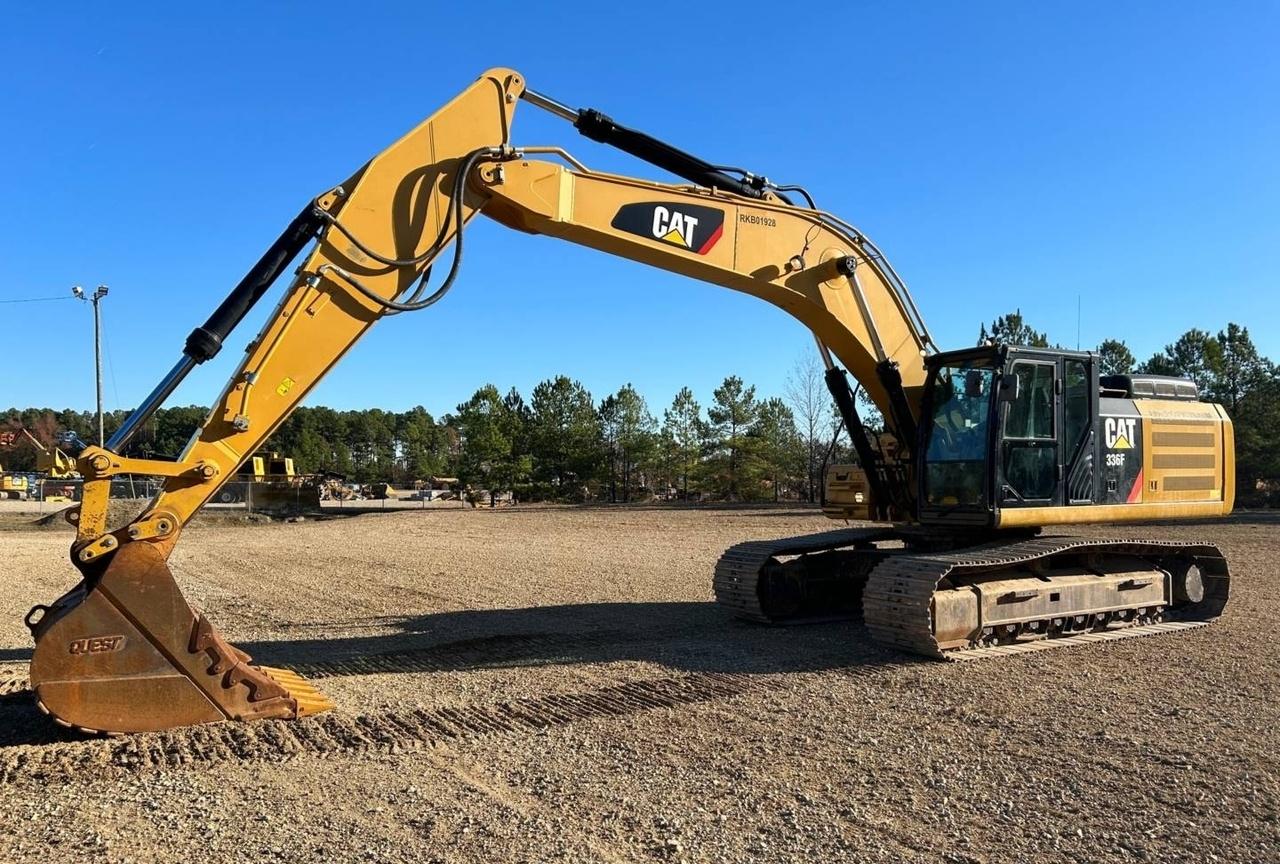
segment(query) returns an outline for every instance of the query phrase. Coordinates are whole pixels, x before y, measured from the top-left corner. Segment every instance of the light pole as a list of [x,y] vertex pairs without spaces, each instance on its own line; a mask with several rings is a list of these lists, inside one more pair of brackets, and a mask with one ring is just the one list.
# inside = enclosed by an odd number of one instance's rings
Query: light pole
[[105,443],[102,386],[101,320],[100,315],[99,303],[108,293],[108,286],[100,284],[90,297],[86,297],[83,290],[80,286],[73,286],[72,292],[75,298],[92,302],[94,313],[95,361],[97,428],[97,444],[101,447]]

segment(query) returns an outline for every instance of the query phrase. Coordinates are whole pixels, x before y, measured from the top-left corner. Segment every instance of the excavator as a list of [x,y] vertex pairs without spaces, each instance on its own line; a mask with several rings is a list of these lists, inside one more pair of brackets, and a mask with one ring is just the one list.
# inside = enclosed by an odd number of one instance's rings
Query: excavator
[[[76,472],[75,460],[57,445],[46,446],[28,430],[24,428],[20,431],[36,451],[36,470],[54,479],[62,479],[75,476]],[[69,445],[78,444],[82,449],[86,445],[74,433],[60,436],[63,440],[59,442]]]
[[[1152,376],[1104,376],[1093,353],[995,344],[944,352],[937,348],[903,280],[866,233],[818,207],[809,191],[739,168],[714,164],[591,109],[576,109],[529,88],[521,73],[495,67],[341,183],[311,199],[210,317],[187,336],[180,359],[106,444],[77,454],[84,499],[66,515],[77,531],[70,555],[82,578],[69,592],[25,617],[35,643],[29,674],[37,705],[59,723],[93,733],[132,733],[220,721],[304,717],[333,707],[316,686],[289,670],[256,665],[186,602],[166,562],[187,524],[368,329],[385,316],[423,310],[440,301],[459,277],[467,225],[479,214],[517,231],[546,235],[758,297],[794,316],[814,334],[832,397],[856,450],[858,465],[835,467],[825,510],[837,519],[871,521],[809,536],[738,544],[724,553],[712,576],[715,599],[739,618],[777,624],[860,615],[873,639],[906,652],[943,659],[986,657],[1198,627],[1220,616],[1229,595],[1228,563],[1212,543],[1047,534],[1048,526],[1221,517],[1231,512],[1234,495],[1233,427],[1222,407],[1201,400],[1192,382]],[[286,289],[201,427],[176,461],[132,458],[125,445],[192,369],[216,355],[233,329],[300,255]],[[685,182],[669,183],[593,171],[559,145],[522,146],[513,140],[513,114],[523,104],[550,112],[593,141],[613,146]],[[106,525],[110,478],[124,472],[162,477],[162,490],[127,526]],[[858,412],[858,387],[883,415],[885,434],[871,436]],[[432,267],[451,250],[447,273],[434,284]]]

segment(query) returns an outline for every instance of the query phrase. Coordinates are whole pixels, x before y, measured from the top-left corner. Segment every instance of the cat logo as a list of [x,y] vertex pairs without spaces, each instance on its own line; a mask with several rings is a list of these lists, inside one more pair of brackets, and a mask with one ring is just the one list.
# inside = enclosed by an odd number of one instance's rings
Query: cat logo
[[1136,418],[1124,418],[1106,417],[1105,422],[1104,436],[1106,447],[1110,449],[1132,449],[1135,432]]
[[623,205],[610,224],[614,228],[704,256],[712,249],[723,234],[724,214],[722,210],[695,205],[666,202],[648,202]]
[[691,215],[684,214],[679,211],[671,211],[663,206],[656,206],[654,212],[652,234],[656,238],[678,245],[682,245],[687,248],[691,248],[694,232],[698,223],[698,219]]

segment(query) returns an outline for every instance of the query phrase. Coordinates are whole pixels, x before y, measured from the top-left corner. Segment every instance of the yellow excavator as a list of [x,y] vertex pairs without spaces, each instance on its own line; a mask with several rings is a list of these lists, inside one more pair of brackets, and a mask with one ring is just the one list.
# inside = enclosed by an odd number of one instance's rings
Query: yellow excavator
[[0,500],[15,500],[26,501],[31,495],[31,483],[26,475],[6,471],[0,465]]
[[[827,383],[857,451],[859,466],[836,469],[828,515],[875,523],[797,538],[739,544],[724,553],[712,580],[716,600],[738,616],[768,623],[861,614],[874,639],[939,659],[983,657],[1199,626],[1218,617],[1227,602],[1229,568],[1211,543],[1043,535],[1043,526],[1214,517],[1230,513],[1234,496],[1232,426],[1221,407],[1201,401],[1191,382],[1148,376],[1101,376],[1094,354],[1003,345],[939,352],[903,282],[873,241],[849,223],[817,208],[810,193],[744,170],[712,164],[591,109],[576,110],[529,88],[519,72],[493,69],[342,182],[310,201],[212,315],[187,337],[182,356],[104,447],[87,447],[76,460],[85,480],[83,501],[67,515],[77,530],[70,557],[83,578],[71,591],[25,618],[36,642],[29,675],[38,705],[60,723],[90,731],[123,733],[218,721],[302,717],[332,706],[315,687],[287,670],[256,666],[186,603],[166,563],[184,527],[370,327],[384,316],[426,309],[448,293],[462,265],[465,227],[478,213],[519,231],[554,237],[759,297],[793,315],[813,332],[827,370]],[[175,462],[123,456],[128,441],[192,368],[214,356],[234,327],[305,249],[285,292],[196,436]],[[514,112],[523,103],[551,112],[597,142],[611,145],[687,181],[671,184],[592,171],[559,146],[519,146],[512,138]],[[121,472],[163,477],[163,489],[133,522],[113,529],[105,523],[110,479]],[[884,415],[886,437],[865,435],[849,375]],[[447,274],[432,288],[432,265],[452,248]]]
[[[76,476],[76,464],[74,458],[55,445],[46,446],[24,427],[21,431],[36,451],[37,460],[36,465],[37,471],[44,474],[49,478],[62,479]],[[73,441],[79,442],[78,436],[71,435],[66,443]]]
[[[15,446],[20,432],[36,451],[36,471],[51,479],[63,479],[76,476],[75,460],[56,446],[47,447],[26,428],[21,428],[16,432],[0,433],[0,446],[8,447]],[[50,488],[46,489],[43,483],[38,486],[32,482],[28,475],[8,473],[0,469],[0,499],[7,498],[25,501],[39,493],[44,501],[69,500]]]

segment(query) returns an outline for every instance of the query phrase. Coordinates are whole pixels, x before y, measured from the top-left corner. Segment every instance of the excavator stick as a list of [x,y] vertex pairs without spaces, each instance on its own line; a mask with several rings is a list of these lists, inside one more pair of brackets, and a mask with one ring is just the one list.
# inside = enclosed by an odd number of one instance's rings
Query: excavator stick
[[161,554],[151,543],[130,543],[121,548],[96,580],[86,579],[50,606],[35,607],[26,620],[37,642],[29,673],[38,707],[62,724],[92,733],[132,733],[226,720],[292,719],[327,710],[333,704],[312,685],[290,671],[251,665],[249,656],[223,640],[204,617],[188,606]]

